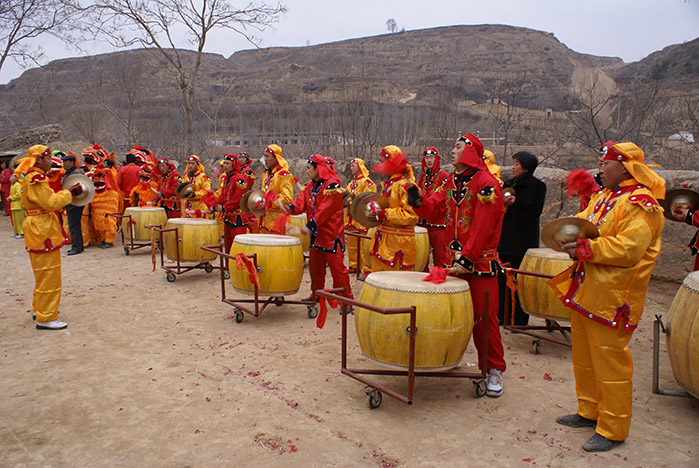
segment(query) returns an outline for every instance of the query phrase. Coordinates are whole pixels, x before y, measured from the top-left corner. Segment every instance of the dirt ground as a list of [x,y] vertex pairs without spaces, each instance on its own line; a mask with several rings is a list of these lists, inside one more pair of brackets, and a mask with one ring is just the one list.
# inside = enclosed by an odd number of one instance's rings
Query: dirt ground
[[[643,320],[630,345],[635,359],[633,422],[627,442],[606,454],[586,454],[580,446],[593,432],[588,429],[569,429],[555,424],[555,416],[576,411],[570,348],[544,341],[537,356],[529,337],[502,332],[506,353],[505,394],[500,398],[474,398],[470,379],[418,378],[413,405],[409,406],[385,395],[381,407],[370,411],[362,383],[340,374],[340,316],[332,310],[324,329],[317,329],[302,305],[271,306],[259,318],[248,316],[238,325],[230,316],[233,308],[221,302],[218,272],[193,271],[168,284],[162,270],[153,271],[148,248],[125,255],[119,244],[108,250],[90,247],[81,255],[63,258],[63,292],[60,317],[70,324],[64,331],[37,331],[31,319],[32,271],[21,240],[12,239],[9,218],[0,217],[0,256],[5,259],[0,296],[0,393],[0,467],[478,467],[482,466],[649,467],[699,467],[699,400],[651,394],[652,363],[652,318],[668,309],[679,284],[652,282]],[[660,361],[660,388],[679,389],[673,378],[662,337]],[[359,351],[351,322],[349,367],[370,367]],[[407,392],[406,378],[378,376],[374,379],[400,392]],[[295,298],[308,296],[309,278],[305,272],[302,289]],[[463,365],[476,361],[475,350],[470,344]],[[362,285],[353,281],[356,294]],[[228,296],[239,297],[228,287]]]

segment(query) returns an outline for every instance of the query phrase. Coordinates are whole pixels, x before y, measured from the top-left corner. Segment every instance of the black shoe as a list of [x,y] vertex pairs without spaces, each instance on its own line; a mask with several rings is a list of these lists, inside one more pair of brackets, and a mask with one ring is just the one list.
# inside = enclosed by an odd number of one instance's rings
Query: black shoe
[[590,452],[603,452],[608,451],[614,447],[622,444],[625,440],[619,441],[615,441],[608,439],[603,436],[599,434],[595,433],[588,441],[584,443],[582,447],[585,451]]
[[105,249],[113,247],[113,243],[104,242],[99,246],[103,249]]
[[571,415],[560,416],[556,418],[556,422],[562,425],[573,428],[596,427],[598,421],[594,420],[585,418],[577,414],[569,414]]
[[67,256],[76,255],[74,254],[79,254],[83,251],[79,250],[75,250],[71,249],[66,254]]
[[302,302],[314,303],[315,302],[312,296],[309,296],[309,297],[301,299]]

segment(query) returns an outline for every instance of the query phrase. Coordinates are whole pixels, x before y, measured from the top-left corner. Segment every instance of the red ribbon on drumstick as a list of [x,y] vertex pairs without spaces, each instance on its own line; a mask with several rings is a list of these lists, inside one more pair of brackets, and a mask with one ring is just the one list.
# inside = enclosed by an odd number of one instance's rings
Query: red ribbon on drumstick
[[428,281],[436,284],[445,283],[447,275],[447,270],[440,266],[433,266],[429,271],[428,275],[423,278],[423,281]]
[[258,274],[254,264],[252,260],[246,256],[241,252],[240,252],[235,255],[236,267],[239,270],[248,270],[248,275],[249,281],[259,288],[260,287]]
[[322,329],[325,323],[327,315],[327,303],[333,308],[337,308],[339,304],[336,300],[328,298],[326,303],[326,298],[322,296],[319,296],[318,305],[319,303],[319,312],[316,323],[317,327]]

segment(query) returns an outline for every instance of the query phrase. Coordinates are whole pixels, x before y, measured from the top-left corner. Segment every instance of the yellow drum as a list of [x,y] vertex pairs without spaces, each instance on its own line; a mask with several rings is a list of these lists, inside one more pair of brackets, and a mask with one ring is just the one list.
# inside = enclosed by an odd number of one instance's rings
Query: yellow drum
[[667,350],[675,378],[694,398],[699,398],[699,270],[689,274],[684,280],[672,303],[669,313],[669,318],[667,322]]
[[300,215],[294,215],[290,216],[291,231],[287,234],[298,238],[301,240],[302,246],[304,252],[308,252],[310,247],[310,237],[308,234],[304,234],[300,232],[300,228],[305,226],[307,222],[305,213]]
[[417,226],[415,228],[415,237],[417,246],[416,251],[416,255],[414,271],[424,271],[429,259],[430,248],[428,232],[426,228]]
[[[517,278],[517,291],[522,309],[528,314],[550,320],[563,320],[570,321],[571,310],[563,305],[562,301],[555,295],[553,291],[546,283],[547,279],[521,274]],[[554,251],[548,248],[532,248],[527,250],[519,269],[526,271],[542,273],[552,275],[556,275],[572,265],[572,261],[567,253]]]
[[[127,207],[123,215],[130,215],[134,234],[133,241],[143,241],[150,242],[152,230],[144,227],[148,225],[157,225],[164,226],[167,221],[167,216],[164,208],[160,207]],[[128,224],[128,218],[121,218],[122,229],[124,233],[125,239],[131,239],[131,229]]]
[[218,257],[216,254],[205,251],[200,247],[208,245],[215,245],[219,243],[218,226],[216,220],[191,218],[172,218],[167,220],[165,228],[177,228],[176,236],[174,232],[163,232],[163,238],[164,250],[168,259],[172,261],[177,261],[177,248],[179,248],[180,262],[202,262],[212,260]]
[[[405,272],[383,271],[371,273],[366,279],[359,296],[358,300],[378,307],[389,308],[416,306],[416,335],[415,368],[421,370],[444,370],[453,368],[459,364],[466,348],[473,328],[473,310],[469,286],[466,281],[451,277],[444,283],[438,284],[422,281],[427,274],[422,272]],[[385,315],[362,308],[356,308],[354,321],[362,353],[372,360],[390,367],[407,368],[409,356],[409,337],[406,331],[410,324],[410,314]]]
[[[299,290],[303,273],[303,264],[304,260],[301,242],[298,238],[291,236],[264,234],[243,234],[236,236],[231,247],[230,254],[235,256],[238,252],[246,255],[257,254],[257,264],[260,268],[258,272],[260,284],[259,295],[268,296],[281,296],[294,294]],[[247,269],[239,270],[233,266],[233,260],[231,260],[229,269],[232,283],[235,290],[245,294],[254,294],[254,285],[249,281]]]
[[[428,262],[430,249],[428,233],[426,228],[415,226],[415,237],[417,246],[416,251],[416,257],[414,271],[423,271]],[[362,247],[364,251],[364,257],[366,264],[366,268],[371,269],[372,257],[369,253],[370,253],[376,228],[371,228],[366,235],[372,238],[372,240],[368,240],[362,239]]]

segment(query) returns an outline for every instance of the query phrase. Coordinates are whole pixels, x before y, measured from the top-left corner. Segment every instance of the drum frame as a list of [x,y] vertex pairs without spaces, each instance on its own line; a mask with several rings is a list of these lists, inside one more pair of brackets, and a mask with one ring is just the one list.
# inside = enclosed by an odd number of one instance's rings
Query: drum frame
[[[181,262],[179,248],[175,248],[176,254],[176,260],[175,264],[164,265],[164,252],[163,233],[174,232],[176,243],[179,238],[179,231],[177,227],[169,228],[164,228],[157,226],[150,227],[159,234],[159,240],[155,241],[160,247],[160,268],[166,271],[166,278],[168,282],[174,282],[179,275],[198,269],[203,269],[206,273],[210,273],[216,269],[220,269],[222,276],[228,277],[229,274],[222,261],[221,266],[214,266],[208,261],[204,261],[191,265],[183,265]],[[152,253],[157,246],[152,244]],[[219,245],[215,245],[207,247],[219,247]]]
[[[201,246],[203,250],[213,253],[219,256],[220,266],[214,267],[221,270],[220,282],[221,284],[221,302],[228,304],[234,308],[233,314],[228,316],[234,318],[236,323],[241,323],[244,319],[244,312],[258,318],[266,308],[272,304],[279,307],[285,304],[299,305],[303,305],[307,307],[307,314],[309,319],[317,318],[318,312],[318,308],[315,302],[311,302],[302,300],[291,300],[287,299],[283,296],[269,296],[266,300],[260,298],[258,285],[254,285],[254,299],[243,298],[233,300],[226,297],[226,282],[230,277],[229,271],[224,267],[224,263],[229,264],[231,260],[234,265],[237,258],[224,251],[224,246],[218,245],[216,246]],[[258,272],[262,269],[257,263],[257,253],[244,256],[251,259],[255,268]],[[254,308],[250,309],[242,304],[254,304]]]
[[[503,328],[513,333],[527,335],[533,337],[532,348],[535,355],[540,353],[541,340],[547,341],[569,347],[571,347],[570,326],[561,326],[556,320],[546,319],[546,325],[542,326],[530,325],[514,325],[514,305],[512,301],[512,290],[506,285],[504,323]],[[511,272],[517,275],[526,275],[549,279],[554,277],[554,275],[515,269],[506,267],[506,272]],[[542,330],[550,333],[556,331],[561,333],[565,341],[559,340],[552,337],[531,332],[530,330]]]
[[[372,238],[364,234],[357,231],[349,231],[345,230],[345,235],[356,238],[358,256],[357,260],[356,277],[357,280],[363,282],[365,281],[365,277],[362,271],[362,260],[360,250],[362,248],[361,244],[361,240],[364,239],[371,240]],[[354,241],[348,239],[348,242]]]
[[[336,301],[341,304],[342,322],[342,332],[341,373],[350,377],[366,385],[364,390],[368,397],[370,409],[375,409],[379,407],[382,401],[382,392],[410,406],[413,402],[415,377],[467,378],[473,380],[474,389],[474,397],[479,398],[485,395],[487,374],[487,349],[488,339],[487,326],[488,320],[480,320],[483,328],[482,353],[479,357],[480,367],[480,373],[472,373],[449,370],[445,371],[415,371],[416,306],[397,308],[383,308],[348,298],[344,287],[325,290],[315,290],[314,294]],[[364,308],[384,315],[399,314],[410,314],[410,326],[406,331],[409,335],[409,351],[408,370],[370,369],[348,368],[347,363],[348,335],[347,328],[347,315],[349,306]],[[408,390],[407,395],[401,394],[361,375],[406,376],[408,381]],[[484,316],[488,315],[488,301],[489,291],[485,290],[484,309]]]
[[659,364],[660,342],[660,331],[668,335],[667,340],[669,339],[669,332],[662,321],[662,315],[656,314],[654,323],[653,324],[653,351],[652,374],[652,393],[654,394],[670,396],[694,398],[691,394],[685,391],[679,390],[664,390],[659,388]]
[[[116,218],[121,236],[122,245],[125,255],[129,255],[131,251],[151,246],[151,242],[134,242],[135,232],[130,214],[123,214],[118,212],[116,213],[108,213],[108,215]],[[129,226],[131,235],[129,243],[126,242],[124,232],[121,221],[128,218],[127,225]],[[159,228],[163,227],[160,225],[146,225],[145,228],[152,229],[155,227]],[[161,243],[155,247],[160,248]]]

